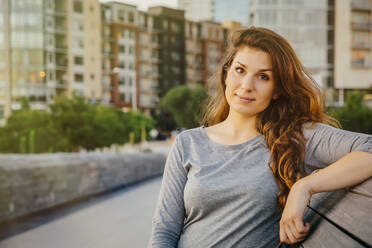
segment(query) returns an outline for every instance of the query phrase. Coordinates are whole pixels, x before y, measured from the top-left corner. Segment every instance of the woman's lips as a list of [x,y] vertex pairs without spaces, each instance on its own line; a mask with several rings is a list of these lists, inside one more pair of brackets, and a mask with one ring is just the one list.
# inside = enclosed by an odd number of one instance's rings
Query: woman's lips
[[237,95],[241,101],[246,102],[251,102],[256,100],[253,98],[248,97],[244,97]]

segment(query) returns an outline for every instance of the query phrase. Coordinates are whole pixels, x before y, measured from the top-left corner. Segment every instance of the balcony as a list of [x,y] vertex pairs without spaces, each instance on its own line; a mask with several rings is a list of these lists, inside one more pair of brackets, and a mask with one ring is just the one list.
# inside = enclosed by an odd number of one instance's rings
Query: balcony
[[57,80],[56,81],[56,88],[59,89],[66,89],[67,87],[67,80],[61,79]]
[[365,59],[361,59],[359,60],[352,60],[351,63],[352,67],[359,68],[371,68],[372,66],[372,60]]
[[49,8],[45,9],[45,14],[53,15],[55,16],[59,16],[64,17],[62,16],[67,16],[67,10],[65,9],[58,9]]
[[370,1],[366,0],[352,0],[351,5],[351,9],[354,10],[371,11],[372,7],[372,5]]
[[371,42],[365,41],[363,42],[353,42],[352,45],[352,49],[368,50],[370,50],[372,47],[372,40]]
[[367,22],[361,23],[363,22],[352,22],[351,24],[351,28],[355,30],[362,30],[367,31],[372,30],[372,23]]
[[65,35],[66,33],[67,35],[67,31],[66,27],[65,27],[61,25],[62,26],[56,26],[53,31],[52,33]]
[[111,84],[106,82],[105,81],[102,85],[103,89],[106,90],[111,90],[112,88]]

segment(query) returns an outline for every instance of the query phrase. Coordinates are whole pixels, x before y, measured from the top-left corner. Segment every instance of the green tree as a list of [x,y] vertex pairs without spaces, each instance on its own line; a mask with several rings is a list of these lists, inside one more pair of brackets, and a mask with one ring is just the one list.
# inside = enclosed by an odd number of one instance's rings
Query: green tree
[[56,98],[55,103],[50,106],[52,118],[56,129],[64,135],[67,139],[67,143],[68,151],[77,151],[79,147],[84,147],[88,143],[91,138],[90,136],[94,135],[92,126],[94,115],[93,105],[88,104],[84,98],[76,96],[73,96],[72,99],[66,97]]
[[95,105],[93,111],[94,114],[92,119],[91,126],[93,132],[82,146],[88,149],[93,149],[98,147],[102,147],[109,146],[114,143],[119,144],[123,144],[128,142],[128,132],[129,128],[127,123],[121,121],[124,114],[123,112],[117,109],[111,107],[107,107]]
[[7,153],[37,153],[48,152],[51,146],[54,151],[65,151],[66,147],[64,143],[64,139],[61,134],[54,127],[53,122],[50,116],[47,112],[38,110],[30,110],[27,100],[23,99],[22,102],[22,109],[14,111],[8,120],[6,125],[0,129],[0,135],[1,139],[0,146],[0,151]]
[[179,127],[192,128],[197,126],[199,122],[201,106],[203,102],[208,96],[207,92],[203,86],[198,85],[194,88],[190,88],[187,86],[179,86],[175,87],[168,91],[166,95],[161,99],[160,103],[160,107],[168,111],[172,114],[175,121]]
[[8,120],[6,126],[0,128],[0,152],[11,153],[29,153],[56,152],[60,151],[67,152],[76,151],[81,147],[90,150],[102,147],[109,146],[114,143],[119,144],[123,144],[129,141],[130,133],[133,133],[133,142],[139,142],[145,138],[150,138],[149,133],[155,126],[155,121],[151,118],[145,116],[140,111],[125,113],[117,108],[101,106],[97,104],[90,104],[80,97],[75,96],[71,99],[64,97],[55,99],[55,103],[50,106],[50,112],[35,110],[31,110],[27,100],[23,100],[21,110],[15,111]]
[[139,111],[126,112],[122,119],[122,121],[128,125],[127,133],[128,135],[127,137],[129,141],[129,135],[132,131],[134,134],[134,143],[137,143],[141,141],[142,136],[144,136],[142,129],[143,130],[144,128],[146,135],[146,140],[151,139],[151,137],[148,133],[155,127],[156,123],[156,121],[150,117],[148,117],[143,114]]
[[330,114],[338,120],[341,124],[343,129],[356,132],[360,132],[370,134],[372,134],[372,109],[365,105],[363,101],[363,93],[356,91],[351,91],[348,95],[344,106],[339,108],[330,108]]

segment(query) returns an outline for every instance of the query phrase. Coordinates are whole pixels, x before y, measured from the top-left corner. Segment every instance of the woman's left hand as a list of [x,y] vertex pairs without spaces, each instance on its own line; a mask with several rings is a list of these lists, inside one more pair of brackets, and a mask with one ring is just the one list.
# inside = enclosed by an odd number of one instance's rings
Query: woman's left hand
[[308,233],[310,228],[310,223],[303,223],[303,217],[305,209],[311,198],[311,193],[300,180],[294,184],[291,189],[288,196],[285,207],[283,211],[282,216],[280,222],[280,241],[289,244],[293,244],[298,242],[304,239]]

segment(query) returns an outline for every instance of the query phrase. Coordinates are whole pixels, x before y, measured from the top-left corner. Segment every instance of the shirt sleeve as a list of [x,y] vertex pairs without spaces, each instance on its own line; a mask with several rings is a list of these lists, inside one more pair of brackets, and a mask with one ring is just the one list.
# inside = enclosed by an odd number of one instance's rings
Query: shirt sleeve
[[180,140],[180,135],[177,135],[174,142],[167,157],[157,204],[152,223],[152,230],[148,248],[168,248],[177,246],[180,234],[183,226],[185,216],[184,197],[184,189],[187,178],[187,173],[183,166],[182,149],[182,144]]
[[307,140],[305,162],[307,164],[324,167],[335,162],[347,154],[353,151],[363,151],[372,153],[372,135],[348,131],[336,128],[326,124],[318,123],[313,128],[304,128],[304,135]]

